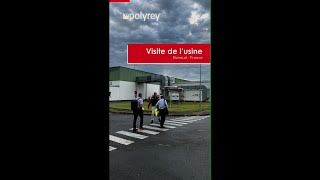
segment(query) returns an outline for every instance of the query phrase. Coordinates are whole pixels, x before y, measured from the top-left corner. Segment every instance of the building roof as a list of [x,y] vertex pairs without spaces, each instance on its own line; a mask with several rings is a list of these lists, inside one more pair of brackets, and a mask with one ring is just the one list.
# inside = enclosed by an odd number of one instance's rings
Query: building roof
[[[114,67],[110,67],[109,70],[109,79],[110,81],[114,81],[118,80],[135,82],[137,76],[144,76],[161,75],[144,71],[133,69],[125,67],[120,66],[116,66]],[[186,80],[174,77],[176,82],[192,82],[190,81]]]

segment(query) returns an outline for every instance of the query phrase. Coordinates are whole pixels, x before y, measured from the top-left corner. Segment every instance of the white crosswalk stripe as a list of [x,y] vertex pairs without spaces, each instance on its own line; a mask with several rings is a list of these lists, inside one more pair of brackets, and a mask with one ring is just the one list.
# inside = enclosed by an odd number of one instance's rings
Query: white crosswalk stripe
[[121,138],[111,135],[109,135],[109,140],[111,140],[111,141],[119,143],[124,145],[128,145],[134,143],[134,141],[132,141]]
[[145,126],[144,124],[143,128],[146,128],[154,130],[163,131],[168,131],[169,129],[160,128],[148,126]]
[[176,121],[167,120],[164,122],[167,122],[179,124],[188,124],[188,123]]
[[[172,118],[172,119],[182,119],[187,117],[170,117],[170,118]],[[168,117],[169,118],[169,117]]]
[[125,131],[120,131],[116,132],[116,133],[124,135],[135,138],[140,139],[144,139],[148,137],[148,136],[143,135],[129,132]]
[[209,116],[199,116],[199,118],[203,119],[211,117]]
[[197,120],[201,117],[197,116],[192,116],[187,119],[188,120]]
[[182,126],[184,125],[174,123],[166,122],[166,120],[164,124],[167,125],[165,124],[177,126]]
[[179,118],[169,119],[169,120],[177,122],[192,122],[190,123],[197,121],[210,117],[211,116],[190,116],[192,117],[187,117]]
[[188,120],[195,120],[197,118],[193,117],[184,117],[186,118],[174,119],[177,120],[185,121]]
[[171,120],[178,120],[187,118],[189,117],[181,117],[179,118],[175,118]]
[[182,119],[178,119],[181,120],[201,120],[205,118],[206,118],[208,117],[200,116],[193,116],[188,118]]
[[113,150],[117,149],[117,148],[110,146],[109,147],[109,152]]
[[188,123],[191,122],[191,123],[199,120],[184,120],[186,121],[182,120],[174,120],[170,119],[171,121],[178,122],[184,122]]
[[[169,128],[172,129],[177,127],[171,126],[166,125],[165,128]],[[160,127],[160,124],[153,124],[155,123],[149,125]]]
[[175,121],[184,122],[195,122],[199,120],[177,120]]
[[172,120],[170,121],[178,122],[187,123],[191,123],[196,121],[198,120],[190,120],[186,121],[180,120]]
[[201,117],[196,119],[194,120],[202,120],[207,118],[205,117]]
[[[152,131],[143,129],[143,130],[138,129],[137,132],[145,133],[147,134],[156,135],[160,133],[158,132]],[[133,128],[132,128],[128,130],[133,130]]]

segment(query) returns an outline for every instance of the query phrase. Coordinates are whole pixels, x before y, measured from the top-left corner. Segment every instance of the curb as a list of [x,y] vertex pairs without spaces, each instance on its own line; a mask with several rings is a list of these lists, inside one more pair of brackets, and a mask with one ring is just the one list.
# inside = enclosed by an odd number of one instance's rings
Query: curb
[[[174,113],[170,113],[169,111],[169,115],[166,116],[203,116],[210,115],[210,111],[201,111],[199,112],[188,112]],[[110,113],[123,114],[129,114],[133,115],[133,112],[131,111],[121,110],[110,108],[109,107],[109,111]],[[151,113],[151,111],[146,111],[142,114],[146,115],[150,115]]]

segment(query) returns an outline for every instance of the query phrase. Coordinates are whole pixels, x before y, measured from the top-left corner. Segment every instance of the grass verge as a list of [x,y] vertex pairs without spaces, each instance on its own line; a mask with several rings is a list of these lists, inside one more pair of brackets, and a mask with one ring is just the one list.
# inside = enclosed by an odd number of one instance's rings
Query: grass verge
[[[170,102],[168,102],[169,110],[171,112],[193,112],[206,111],[210,111],[210,102],[200,102],[202,103],[196,102],[179,102],[181,103],[175,102],[170,104]],[[121,101],[119,102],[110,102],[109,105],[110,108],[116,109],[131,110],[131,101]],[[148,102],[146,101],[144,101],[143,106],[146,112],[147,111],[151,111],[151,105],[149,109],[148,108]]]

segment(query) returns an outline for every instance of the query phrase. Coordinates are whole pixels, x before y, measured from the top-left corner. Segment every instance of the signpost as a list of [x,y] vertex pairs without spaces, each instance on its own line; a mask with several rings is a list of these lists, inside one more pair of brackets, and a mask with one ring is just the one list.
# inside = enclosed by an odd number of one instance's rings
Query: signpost
[[200,66],[200,90],[199,97],[200,103],[199,104],[201,108],[201,96],[202,98],[201,94],[202,96],[201,83],[201,63]]

